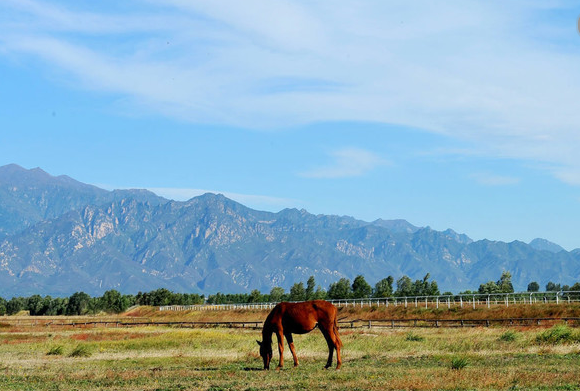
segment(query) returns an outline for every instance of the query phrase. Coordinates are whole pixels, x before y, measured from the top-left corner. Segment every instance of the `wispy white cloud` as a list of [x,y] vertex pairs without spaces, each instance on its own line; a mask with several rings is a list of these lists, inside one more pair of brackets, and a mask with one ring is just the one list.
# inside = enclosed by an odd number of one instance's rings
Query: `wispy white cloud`
[[388,161],[382,158],[373,152],[356,148],[345,148],[329,153],[333,160],[330,164],[322,167],[312,169],[308,171],[298,174],[301,176],[311,178],[337,178],[356,177],[364,175],[376,168],[380,166],[388,164]]
[[[553,174],[567,183],[578,183],[569,173],[580,171],[580,133],[580,112],[577,108],[580,91],[580,56],[575,28],[580,7],[572,8],[569,3],[501,2],[432,2],[394,3],[379,1],[343,1],[340,7],[327,1],[295,2],[281,0],[219,1],[152,0],[135,4],[135,12],[123,7],[97,12],[69,5],[29,0],[6,0],[0,3],[0,55],[39,59],[61,73],[71,86],[116,94],[149,111],[194,122],[217,123],[256,128],[272,128],[323,121],[375,121],[439,132],[477,145],[490,156],[535,160],[562,166]],[[556,19],[549,11],[568,16]],[[326,176],[339,175],[328,168]]]
[[489,186],[502,186],[515,185],[520,183],[520,179],[516,177],[500,175],[490,173],[486,172],[478,172],[480,173],[475,173],[470,176],[473,179],[478,183],[482,185]]

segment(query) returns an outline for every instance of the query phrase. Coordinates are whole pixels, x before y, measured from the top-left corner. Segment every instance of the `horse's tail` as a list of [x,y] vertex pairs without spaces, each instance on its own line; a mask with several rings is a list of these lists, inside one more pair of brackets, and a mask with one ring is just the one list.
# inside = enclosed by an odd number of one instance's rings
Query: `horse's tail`
[[339,336],[338,332],[339,326],[338,328],[338,323],[337,314],[335,314],[334,319],[333,326],[333,330],[332,330],[335,336],[335,338],[339,347],[342,347],[342,342]]

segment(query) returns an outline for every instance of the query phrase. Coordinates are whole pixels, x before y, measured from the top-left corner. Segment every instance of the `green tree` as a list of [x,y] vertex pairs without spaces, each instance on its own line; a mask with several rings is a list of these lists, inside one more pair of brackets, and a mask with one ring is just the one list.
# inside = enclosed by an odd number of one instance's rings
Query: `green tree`
[[148,301],[149,301],[148,305],[157,306],[165,306],[167,305],[178,304],[173,302],[174,296],[172,292],[165,288],[160,288],[156,290],[149,292],[148,297]]
[[301,281],[300,283],[296,283],[291,287],[289,296],[289,300],[292,301],[304,301],[306,296],[304,285]]
[[214,295],[209,295],[208,298],[207,303],[210,304],[224,304],[225,302],[225,295],[223,294],[224,293],[218,292]]
[[388,297],[392,296],[393,292],[393,284],[394,278],[391,276],[386,277],[388,278],[384,278],[379,281],[375,284],[375,287],[373,292],[373,296],[376,298]]
[[54,300],[51,296],[47,295],[42,300],[41,304],[40,313],[43,315],[58,315],[56,307],[57,303],[56,298]]
[[111,313],[120,313],[126,310],[130,305],[129,297],[121,295],[119,291],[113,289],[106,291],[100,299],[101,303],[100,306],[103,311]]
[[440,295],[440,293],[437,282],[433,280],[429,283],[428,294],[428,295],[433,296]]
[[318,300],[322,300],[326,299],[327,295],[327,292],[319,286],[318,286],[315,292],[314,293],[313,299]]
[[490,281],[484,284],[480,284],[480,286],[478,290],[478,293],[483,294],[487,294],[500,293],[500,290],[496,283],[492,281]]
[[85,314],[90,300],[91,299],[89,295],[83,292],[77,292],[72,295],[69,298],[66,310],[66,315],[81,315]]
[[307,284],[305,292],[305,299],[308,300],[312,300],[314,299],[316,284],[314,276],[310,276],[308,280],[307,279]]
[[55,298],[52,300],[51,309],[51,315],[65,315],[68,304],[69,299],[67,298]]
[[4,298],[0,297],[0,316],[2,316],[6,315],[7,310],[6,305],[7,305],[7,301]]
[[98,298],[90,298],[90,299],[87,305],[87,312],[91,314],[95,315],[101,311],[102,309],[101,304],[102,306],[101,300]]
[[25,309],[26,307],[26,299],[22,297],[13,297],[7,302],[6,307],[6,312],[8,315],[12,315],[17,313]]
[[258,303],[263,301],[261,292],[257,289],[255,289],[251,291],[248,302],[251,303]]
[[538,292],[540,288],[540,284],[534,281],[528,284],[527,291],[530,292]]
[[431,274],[427,273],[422,280],[416,280],[413,284],[413,296],[435,296],[440,294],[436,281],[429,282],[430,275]]
[[511,280],[511,273],[507,271],[504,271],[500,278],[497,282],[490,281],[484,284],[481,284],[478,291],[481,294],[508,293],[514,292],[513,286]]
[[370,286],[362,275],[358,275],[354,280],[352,284],[352,298],[367,298],[371,296],[372,292],[372,287]]
[[27,301],[26,307],[29,311],[31,315],[35,316],[36,315],[43,315],[42,311],[43,307],[43,300],[41,296],[39,295],[34,295],[29,297],[28,297],[26,301]]
[[397,280],[397,289],[395,293],[395,296],[401,297],[406,296],[414,296],[414,288],[412,280],[407,276],[405,275],[403,276]]
[[560,291],[561,289],[561,288],[560,284],[557,284],[551,281],[547,283],[546,287],[546,291]]
[[511,273],[507,271],[504,271],[501,276],[499,280],[497,281],[497,285],[500,290],[501,293],[513,293],[514,289],[511,280]]
[[281,302],[285,294],[285,290],[281,287],[273,287],[270,292],[270,299],[268,299],[272,302]]
[[352,297],[352,290],[350,280],[345,278],[341,278],[338,282],[332,283],[329,287],[327,294],[328,299],[348,299]]

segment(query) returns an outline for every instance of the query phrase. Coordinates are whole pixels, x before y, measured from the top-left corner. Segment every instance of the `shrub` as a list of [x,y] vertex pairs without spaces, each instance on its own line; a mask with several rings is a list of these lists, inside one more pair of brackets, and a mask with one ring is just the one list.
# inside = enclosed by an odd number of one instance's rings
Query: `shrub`
[[90,349],[87,345],[77,345],[77,346],[69,355],[69,357],[89,357],[93,354],[92,353]]
[[61,355],[64,353],[64,349],[63,346],[62,346],[58,345],[60,346],[55,346],[51,348],[47,351],[46,355]]
[[574,333],[572,329],[567,326],[563,325],[556,325],[549,329],[542,332],[536,336],[536,341],[539,343],[557,344],[564,343],[569,343],[578,342],[580,339],[577,333]]
[[518,336],[518,335],[515,331],[511,330],[509,330],[505,332],[499,337],[500,342],[501,341],[508,342],[512,342],[516,340]]
[[464,368],[468,365],[468,360],[464,357],[453,357],[451,363],[451,369],[454,370],[460,370]]

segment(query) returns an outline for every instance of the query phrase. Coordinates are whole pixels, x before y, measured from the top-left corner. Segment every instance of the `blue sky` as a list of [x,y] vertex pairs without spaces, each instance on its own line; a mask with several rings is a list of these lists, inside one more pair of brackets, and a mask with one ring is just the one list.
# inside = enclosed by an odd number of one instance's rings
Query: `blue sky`
[[450,228],[476,239],[529,241],[540,236],[571,250],[580,246],[580,39],[577,28],[580,6],[576,1],[424,1],[402,2],[372,1],[187,1],[183,0],[105,1],[60,1],[0,0],[0,165],[14,163],[108,188],[148,188],[165,197],[183,200],[207,191],[222,193],[253,208],[275,211],[288,207],[304,208],[313,213],[349,215],[366,220],[403,218],[416,225],[442,230]]

